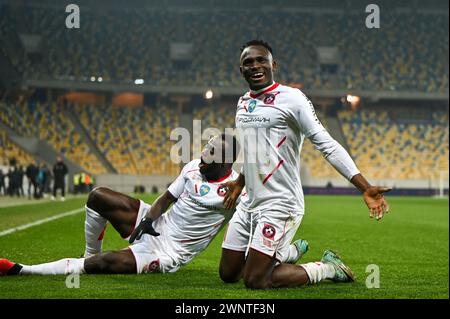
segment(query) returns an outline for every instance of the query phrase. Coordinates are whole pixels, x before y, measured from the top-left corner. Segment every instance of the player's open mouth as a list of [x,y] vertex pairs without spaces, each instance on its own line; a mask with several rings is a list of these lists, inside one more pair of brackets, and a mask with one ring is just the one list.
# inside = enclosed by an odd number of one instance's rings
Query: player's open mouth
[[262,72],[258,72],[253,74],[249,77],[254,81],[259,81],[263,79],[264,77],[264,73]]

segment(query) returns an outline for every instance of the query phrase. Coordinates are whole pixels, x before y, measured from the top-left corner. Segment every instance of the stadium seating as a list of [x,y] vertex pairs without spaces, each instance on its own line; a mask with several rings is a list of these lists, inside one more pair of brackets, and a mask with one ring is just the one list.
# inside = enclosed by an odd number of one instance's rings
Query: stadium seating
[[387,111],[364,110],[357,112],[344,111],[339,113],[342,128],[353,156],[360,169],[370,178],[383,179],[388,179],[394,176],[398,179],[426,179],[435,178],[438,171],[448,172],[449,140],[448,113],[440,112],[433,112],[431,121],[416,121],[394,120]]
[[54,149],[81,166],[86,170],[94,174],[98,174],[106,172],[106,170],[95,156],[91,152],[88,147],[81,138],[80,134],[75,129],[68,116],[61,112],[61,107],[55,103],[51,104],[29,103],[18,103],[14,105],[8,105],[2,102],[0,104],[0,120],[14,130],[18,135],[26,137],[37,137],[42,140],[47,141]]
[[[342,14],[335,13],[277,12],[262,10],[250,16],[245,11],[194,11],[190,12],[159,10],[148,8],[121,10],[87,10],[83,12],[83,32],[61,28],[65,17],[59,13],[60,8],[44,7],[22,8],[22,19],[13,19],[8,14],[8,6],[4,5],[5,28],[9,34],[18,32],[42,35],[42,41],[53,44],[46,47],[45,59],[33,61],[24,57],[14,63],[25,72],[27,78],[90,81],[91,76],[102,77],[103,82],[115,82],[132,83],[137,78],[144,78],[146,84],[156,85],[229,86],[241,86],[243,82],[237,68],[239,48],[244,42],[262,35],[273,46],[275,55],[280,61],[277,77],[281,83],[297,82],[309,89],[355,89],[443,93],[448,92],[448,37],[448,16],[428,13],[384,12],[381,29],[368,29],[365,25],[365,12]],[[323,46],[336,46],[340,55],[336,74],[330,74],[322,69],[318,59],[317,48]],[[178,63],[171,59],[170,46],[172,42],[186,42],[186,34],[195,34],[191,39],[193,47],[192,60],[188,63]],[[278,21],[275,24],[261,21]]]
[[[431,112],[427,119],[408,119],[407,114],[400,116],[386,110],[363,109],[358,111],[340,111],[338,115],[350,153],[360,169],[369,179],[387,179],[395,175],[397,179],[426,179],[435,178],[439,171],[448,172],[449,140],[448,115],[445,111]],[[73,105],[75,112],[88,133],[100,151],[119,173],[147,175],[177,175],[181,167],[170,160],[170,151],[173,144],[169,142],[171,130],[179,126],[179,115],[168,106],[148,107],[114,107],[110,105],[96,106]],[[70,120],[58,108],[58,104],[22,103],[8,105],[2,102],[0,106],[0,120],[13,129],[18,135],[32,137],[37,136],[51,144],[54,148],[93,174],[100,174],[107,171],[88,147]],[[228,105],[214,105],[194,108],[193,120],[202,120],[201,127],[203,131],[209,127],[221,130],[234,127],[234,116],[230,116]],[[311,144],[306,138],[301,155],[302,166],[312,178],[331,178],[340,176],[334,169]],[[22,163],[27,163],[32,158],[7,139],[6,132],[2,132],[2,158],[14,156]],[[200,150],[205,141],[193,138],[193,150]],[[319,107],[316,112],[326,127],[326,118]]]
[[[167,107],[152,109],[144,107],[134,108],[115,108],[110,105],[100,106],[83,106],[73,105],[76,113],[89,135],[106,158],[116,169],[121,174],[160,174],[177,175],[179,171],[179,165],[172,163],[170,157],[171,144],[167,143],[172,129],[178,126],[178,116]],[[96,174],[106,173],[106,170],[89,148],[64,112],[58,111],[58,104],[22,103],[11,105],[0,103],[0,120],[7,125],[15,130],[19,136],[37,137],[48,142],[59,152],[80,165],[89,172]]]
[[[239,47],[248,40],[262,36],[270,43],[279,62],[276,78],[281,83],[301,83],[305,89],[340,89],[437,93],[448,93],[448,15],[428,12],[393,10],[383,12],[381,29],[368,29],[363,22],[366,16],[365,10],[342,13],[293,10],[275,11],[266,7],[249,16],[246,11],[228,10],[178,10],[131,7],[125,10],[91,8],[83,12],[83,32],[63,28],[65,15],[60,13],[60,8],[49,6],[15,6],[2,3],[0,13],[0,32],[7,46],[1,48],[11,59],[12,64],[25,78],[38,80],[49,79],[90,82],[92,76],[108,83],[133,83],[136,78],[145,78],[145,83],[153,86],[242,87],[244,83],[238,70]],[[431,171],[448,171],[448,113],[432,112],[432,117],[425,121],[399,121],[387,111],[364,110],[352,113],[344,110],[338,114],[350,152],[363,172],[370,178],[397,176],[401,179],[427,178]],[[100,151],[120,174],[178,174],[179,166],[170,160],[169,132],[180,124],[179,116],[168,105],[148,107],[121,108],[105,106],[73,106],[82,124]],[[93,174],[107,171],[89,148],[68,117],[61,113],[56,104],[22,103],[8,105],[2,102],[0,106],[0,120],[20,135],[38,137],[49,142],[54,148]],[[234,127],[234,117],[224,105],[210,107],[195,107],[193,119],[202,119],[202,127]],[[314,148],[309,141],[305,140],[301,159],[311,177],[324,178],[339,176]],[[51,43],[40,57],[25,54],[18,38],[22,34],[42,35],[42,43]],[[335,46],[340,51],[336,74],[324,70],[320,64],[316,48]],[[171,59],[170,47],[173,42],[186,42],[186,34],[196,34],[188,40],[194,45],[190,62],[177,62]],[[194,149],[200,149],[204,141],[194,139]],[[20,52],[13,56],[8,52]]]
[[20,148],[9,139],[7,133],[0,129],[0,165],[8,166],[8,161],[13,158],[17,160],[18,165],[26,167],[30,163],[33,161],[33,157],[29,154]]
[[171,130],[178,126],[178,116],[167,107],[161,107],[153,109],[146,107],[114,107],[110,105],[96,106],[85,106],[75,105],[74,107],[83,125],[102,153],[118,172],[124,174],[138,174],[147,175],[152,174],[177,175],[179,171],[179,166],[171,161],[170,156],[171,143],[169,143]]

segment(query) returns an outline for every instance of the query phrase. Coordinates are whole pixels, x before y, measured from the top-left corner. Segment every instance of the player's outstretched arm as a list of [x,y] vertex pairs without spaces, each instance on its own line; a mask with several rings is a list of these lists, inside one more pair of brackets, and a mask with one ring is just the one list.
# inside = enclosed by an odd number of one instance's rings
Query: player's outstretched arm
[[159,236],[160,234],[155,231],[152,225],[153,221],[163,214],[169,207],[172,204],[177,200],[169,191],[167,191],[158,197],[152,205],[150,210],[142,220],[130,236],[129,243],[133,243],[136,239],[139,240],[143,234],[147,233],[153,236]]
[[229,210],[234,209],[234,208],[239,197],[245,185],[245,176],[241,173],[235,181],[233,181],[222,184],[228,188],[228,190],[225,196],[223,201],[225,210]]
[[314,146],[323,154],[326,159],[335,169],[355,186],[363,195],[364,200],[369,209],[369,214],[372,219],[375,215],[377,221],[384,217],[385,213],[389,212],[389,206],[383,194],[391,190],[390,188],[384,187],[373,186],[361,175],[354,162],[346,150],[338,142],[333,139],[327,131],[322,130],[317,133],[309,137]]
[[377,221],[383,218],[384,214],[389,212],[389,205],[387,201],[384,197],[384,193],[389,191],[392,189],[387,187],[371,186],[369,182],[360,174],[356,174],[350,181],[356,188],[362,192],[364,201],[369,209],[369,215],[371,219],[375,216]]

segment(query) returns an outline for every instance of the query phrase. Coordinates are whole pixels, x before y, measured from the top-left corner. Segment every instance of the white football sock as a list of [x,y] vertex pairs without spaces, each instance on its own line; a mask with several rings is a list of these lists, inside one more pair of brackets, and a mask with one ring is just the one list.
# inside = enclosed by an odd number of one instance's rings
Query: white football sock
[[102,251],[103,236],[103,232],[106,227],[107,220],[95,211],[86,206],[85,207],[86,212],[85,227],[85,237],[86,245],[84,257],[86,258],[99,253]]
[[291,244],[289,247],[287,256],[283,262],[286,263],[292,263],[296,262],[299,256],[299,252],[296,247],[295,245]]
[[20,272],[21,275],[66,275],[74,273],[82,274],[85,273],[84,266],[84,262],[85,258],[81,258],[77,259],[73,258],[66,258],[58,261],[47,263],[35,265],[22,265],[22,268]]
[[333,265],[331,264],[324,263],[320,262],[311,262],[309,263],[300,265],[306,272],[309,278],[309,282],[310,284],[314,284],[324,280],[333,278],[335,275],[335,270]]

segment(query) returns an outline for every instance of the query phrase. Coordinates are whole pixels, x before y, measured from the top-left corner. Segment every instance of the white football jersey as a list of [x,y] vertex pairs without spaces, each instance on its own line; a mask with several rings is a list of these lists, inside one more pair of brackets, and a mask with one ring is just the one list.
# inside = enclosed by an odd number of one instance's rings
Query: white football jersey
[[300,176],[300,153],[305,136],[309,137],[325,129],[317,117],[312,103],[300,90],[275,83],[268,88],[257,93],[249,92],[239,98],[236,116],[236,123],[240,136],[241,147],[244,153],[244,160],[242,171],[245,177],[245,183],[248,196],[241,201],[242,209],[248,212],[262,211],[268,209],[304,212],[304,199]]
[[200,159],[196,159],[185,165],[177,179],[169,186],[168,190],[177,200],[168,211],[155,221],[156,224],[164,224],[168,227],[163,230],[186,254],[183,262],[187,262],[207,246],[218,232],[225,219],[224,215],[223,200],[227,190],[220,184],[236,179],[238,175],[233,169],[228,176],[216,181],[209,181],[200,173],[199,168]]

